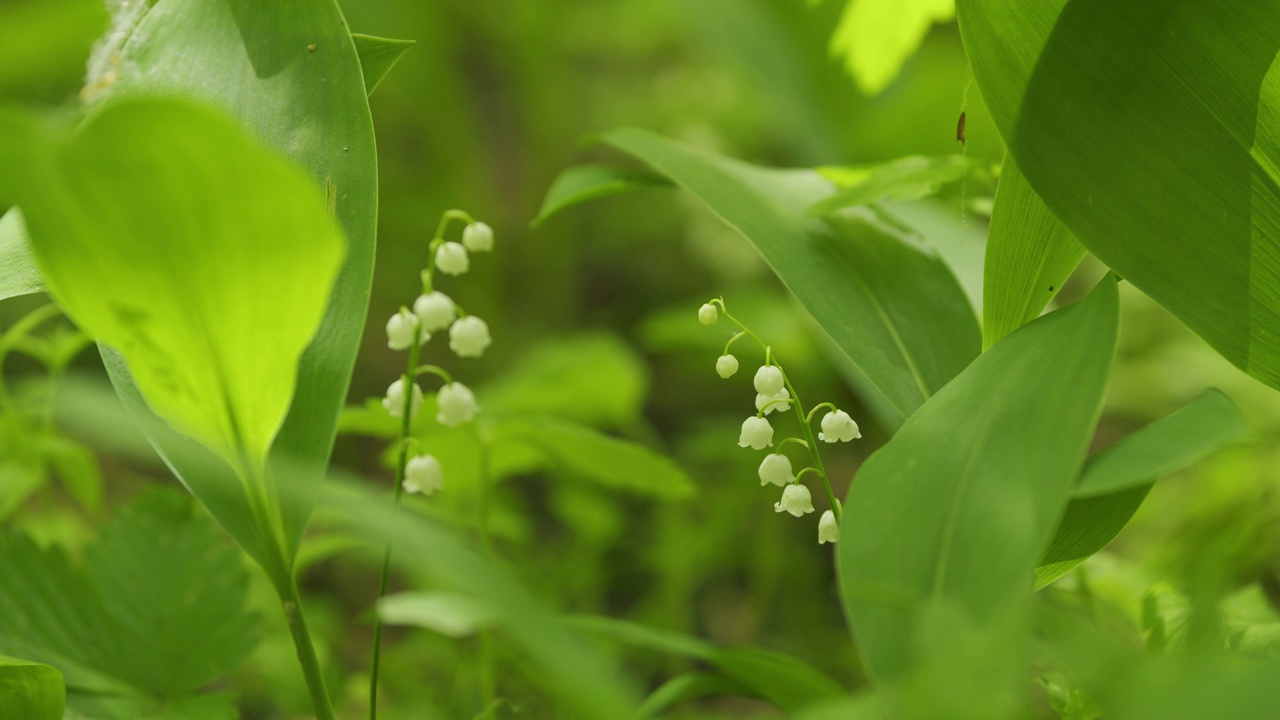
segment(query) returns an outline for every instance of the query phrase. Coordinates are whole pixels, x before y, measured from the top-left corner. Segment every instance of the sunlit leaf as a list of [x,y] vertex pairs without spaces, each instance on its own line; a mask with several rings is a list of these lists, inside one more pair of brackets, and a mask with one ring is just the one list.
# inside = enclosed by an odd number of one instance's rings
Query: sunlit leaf
[[27,720],[63,720],[65,689],[61,673],[48,665],[0,656],[0,717]]
[[846,617],[873,673],[885,680],[904,676],[922,661],[914,655],[921,623],[938,605],[952,608],[977,629],[1006,624],[1019,613],[1031,591],[1029,579],[1063,509],[1083,461],[1100,411],[1115,345],[1118,303],[1116,281],[1108,276],[1086,300],[1034,322],[994,346],[914,414],[888,443],[869,458],[854,478],[845,506],[838,560]]
[[588,164],[571,167],[561,172],[553,182],[545,195],[541,209],[531,224],[536,227],[560,211],[581,203],[596,199],[629,193],[636,190],[670,185],[669,181],[657,176],[607,165]]
[[814,204],[808,211],[810,215],[823,215],[848,207],[873,203],[885,200],[914,200],[934,194],[947,184],[961,179],[974,164],[963,156],[951,155],[934,157],[910,156],[867,168],[819,168],[819,172],[841,187],[836,193]]
[[377,610],[384,623],[391,625],[409,625],[424,628],[452,638],[468,637],[493,623],[495,614],[474,598],[455,593],[415,591],[408,591],[389,595],[379,601]]
[[12,209],[0,217],[0,300],[10,297],[44,291],[44,287],[35,258],[30,248],[25,226],[21,213],[18,209]]
[[950,20],[955,14],[955,0],[849,0],[831,39],[832,54],[843,57],[848,69],[863,92],[870,96],[880,94],[898,75],[902,66],[918,47],[933,24]]

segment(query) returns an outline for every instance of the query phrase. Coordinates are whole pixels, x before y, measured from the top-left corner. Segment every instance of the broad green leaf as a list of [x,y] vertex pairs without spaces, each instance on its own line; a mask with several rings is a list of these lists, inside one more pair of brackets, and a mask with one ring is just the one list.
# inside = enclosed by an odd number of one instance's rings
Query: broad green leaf
[[[239,666],[252,648],[256,619],[244,611],[248,580],[238,553],[227,544],[220,530],[199,513],[187,497],[170,489],[151,489],[117,515],[85,550],[83,566],[74,565],[59,548],[40,549],[24,535],[0,535],[0,638],[0,651],[32,658],[58,668],[66,678],[69,708],[82,711],[105,702],[147,708],[149,713],[197,693],[200,689]],[[116,714],[111,717],[151,717],[141,712]]]
[[975,77],[1013,159],[1046,205],[1095,256],[1164,306],[1235,365],[1272,387],[1280,387],[1280,187],[1280,136],[1270,130],[1280,118],[1280,14],[1275,3],[1222,0],[1113,3],[1106,0],[959,0],[960,25]]
[[416,42],[409,40],[398,40],[353,33],[351,37],[359,59],[367,95],[371,95],[382,80],[400,58]]
[[445,592],[408,591],[385,596],[378,603],[377,611],[384,622],[390,625],[409,625],[424,628],[452,638],[468,637],[493,623],[495,614],[481,602],[461,594]]
[[45,291],[44,284],[40,276],[38,267],[27,238],[25,225],[20,211],[16,208],[10,210],[0,218],[0,300],[11,297]]
[[568,168],[559,174],[548,189],[537,217],[530,223],[535,228],[552,216],[567,208],[596,199],[625,194],[647,188],[669,186],[670,182],[655,175],[623,169],[608,165],[586,164]]
[[[332,447],[337,418],[345,399],[362,333],[372,278],[377,212],[376,150],[362,69],[345,20],[335,0],[314,0],[301,4],[209,2],[205,0],[165,0],[150,9],[120,54],[122,71],[111,91],[116,94],[172,92],[217,105],[239,120],[266,145],[286,155],[310,174],[315,191],[324,197],[347,238],[347,252],[332,291],[324,319],[297,367],[297,383],[288,415],[272,447],[273,455],[311,463],[313,477],[298,479],[316,497]],[[226,472],[206,466],[182,466],[173,461],[174,471],[191,487],[205,485],[204,498],[221,490],[209,484],[235,482]],[[296,502],[284,508],[284,548],[291,556],[300,541],[310,514],[310,503]],[[118,389],[129,381],[121,363],[110,363]],[[238,523],[224,511],[214,511],[223,524]],[[152,438],[157,447],[181,440],[162,440],[153,429]],[[192,456],[181,452],[167,454],[179,458]]]
[[866,461],[854,479],[845,506],[837,558],[846,617],[872,672],[884,681],[905,676],[923,661],[915,655],[921,623],[940,607],[950,608],[979,630],[1005,624],[1020,613],[1031,590],[1029,579],[1068,499],[1098,417],[1115,347],[1118,299],[1115,278],[1107,276],[1086,300],[1033,322],[987,351],[908,420],[893,438]]
[[1248,436],[1250,432],[1231,400],[1218,390],[1208,390],[1177,411],[1147,426],[1089,458],[1053,539],[1037,567],[1035,587],[1042,587],[1075,567],[1111,542],[1134,514],[1158,477],[1191,465],[1225,446]]
[[19,198],[43,274],[60,306],[86,332],[122,353],[147,404],[176,430],[208,446],[247,478],[259,473],[293,396],[298,359],[319,325],[343,251],[343,238],[328,216],[317,188],[301,171],[261,146],[227,118],[185,101],[128,99],[107,104],[47,157],[31,159],[48,167],[24,184]]
[[870,204],[885,200],[915,200],[935,194],[945,185],[961,179],[974,164],[966,158],[958,155],[932,157],[909,156],[871,167],[830,167],[817,170],[841,187],[836,193],[814,204],[807,212],[811,215],[825,215],[847,207]]
[[728,696],[753,697],[754,693],[744,685],[726,676],[715,673],[695,671],[683,674],[675,677],[662,684],[647,697],[635,714],[639,717],[653,717],[679,704],[707,697],[723,697]]
[[819,218],[808,217],[806,209],[834,193],[834,186],[813,170],[769,170],[687,148],[643,130],[620,129],[606,133],[602,140],[640,159],[702,199],[720,217],[754,244],[783,282],[837,344],[871,380],[903,416],[908,416],[957,374],[978,354],[981,342],[976,320],[960,286],[941,260],[917,240],[863,208]]
[[848,69],[862,91],[869,96],[878,95],[898,76],[902,66],[918,47],[933,24],[951,20],[955,13],[955,0],[849,0],[831,39],[832,54],[843,58]]
[[606,435],[588,427],[546,417],[504,418],[493,424],[494,442],[501,444],[514,441],[531,445],[547,455],[555,466],[574,476],[593,481],[613,490],[670,499],[686,498],[693,494],[694,486],[687,474],[668,458],[638,443]]
[[18,720],[63,720],[65,691],[62,675],[55,668],[42,664],[0,656],[0,717]]
[[785,712],[792,713],[808,705],[837,697],[843,692],[839,684],[818,670],[793,657],[754,647],[721,646],[685,635],[612,618],[593,616],[580,616],[572,619],[573,626],[626,644],[659,652],[701,660],[751,691],[755,695],[770,702]]
[[1003,167],[992,214],[984,266],[983,334],[985,350],[1017,328],[1036,318],[1058,292],[1083,257],[1085,250],[1036,194],[1012,160],[1007,159]]

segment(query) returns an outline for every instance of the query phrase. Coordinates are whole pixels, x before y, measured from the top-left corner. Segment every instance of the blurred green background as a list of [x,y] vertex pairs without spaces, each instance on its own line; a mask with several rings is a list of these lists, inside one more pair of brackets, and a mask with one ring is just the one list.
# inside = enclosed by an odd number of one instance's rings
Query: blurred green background
[[[815,523],[773,513],[774,493],[758,487],[755,455],[736,447],[737,428],[750,405],[749,371],[722,383],[712,373],[725,333],[696,325],[697,306],[716,295],[773,345],[808,398],[847,406],[863,427],[863,441],[833,449],[827,461],[840,496],[861,461],[891,434],[896,423],[877,398],[857,393],[858,381],[746,243],[687,196],[663,188],[592,204],[529,227],[556,173],[581,160],[618,157],[583,143],[592,133],[623,125],[641,126],[717,152],[770,166],[844,165],[961,151],[954,136],[958,114],[967,111],[968,157],[999,164],[1003,147],[977,95],[954,23],[936,27],[885,93],[865,98],[828,47],[842,3],[792,0],[433,0],[348,0],[342,3],[352,31],[417,41],[370,98],[379,147],[381,194],[378,259],[365,341],[351,387],[351,406],[379,396],[401,369],[402,355],[386,349],[383,322],[416,296],[428,241],[442,210],[461,207],[495,227],[497,251],[473,259],[472,272],[441,287],[470,312],[488,320],[496,340],[483,359],[465,364],[444,358],[462,381],[501,397],[501,381],[530,367],[569,368],[583,389],[559,400],[600,428],[650,444],[675,458],[697,486],[693,496],[675,499],[609,490],[556,467],[529,468],[498,487],[493,528],[499,552],[519,576],[563,610],[619,616],[720,641],[755,644],[797,655],[853,688],[863,678],[837,603],[830,547],[815,545]],[[1237,594],[1252,624],[1280,623],[1257,590],[1276,594],[1277,447],[1280,407],[1275,394],[1234,369],[1159,307],[1124,285],[1121,350],[1097,448],[1178,407],[1207,386],[1221,386],[1240,406],[1260,437],[1158,484],[1137,517],[1110,550],[1084,566],[1101,602],[1110,607],[1127,642],[1143,643],[1142,598],[1160,580],[1182,589],[1204,553],[1212,552],[1222,595]],[[0,0],[0,98],[55,106],[75,104],[90,46],[106,24],[97,0]],[[4,509],[0,522],[73,549],[82,546],[96,525],[148,483],[174,483],[156,463],[95,451],[93,458],[51,463],[52,482]],[[341,553],[320,558],[305,575],[305,588],[339,698],[351,718],[363,707],[375,568]],[[385,651],[386,718],[462,717],[475,699],[475,640],[453,640],[421,630],[392,629]],[[264,630],[252,663],[231,680],[248,717],[301,717],[308,700],[265,580],[254,591]],[[980,245],[986,219],[972,209],[992,188],[973,178],[925,205],[935,225],[916,228],[927,238]],[[554,716],[536,688],[537,672],[498,648],[510,716]],[[390,482],[384,440],[354,434],[339,438],[334,463]],[[36,362],[15,353],[3,367],[6,384],[21,402],[41,403],[46,377]],[[429,509],[466,525],[477,501],[474,487],[450,480]],[[654,653],[628,651],[622,663],[652,685],[689,666]],[[728,717],[774,716],[764,703],[721,701],[690,712]],[[33,297],[0,301],[0,329],[7,328],[46,299]],[[1079,298],[1103,270],[1088,259],[1062,299]],[[98,374],[96,353],[87,349],[72,364],[76,372]],[[1072,575],[1038,597],[1075,593],[1081,576]],[[440,360],[441,345],[430,345],[427,360]],[[106,502],[91,497],[100,479]]]

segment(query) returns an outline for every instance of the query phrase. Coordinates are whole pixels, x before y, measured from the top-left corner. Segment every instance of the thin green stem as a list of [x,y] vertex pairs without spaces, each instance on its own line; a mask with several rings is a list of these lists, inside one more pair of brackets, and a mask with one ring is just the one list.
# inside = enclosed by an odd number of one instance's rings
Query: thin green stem
[[779,366],[784,378],[784,382],[792,397],[797,418],[804,434],[813,464],[821,479],[833,513],[838,523],[840,521],[842,512],[835,496],[825,469],[811,428],[806,419],[802,404],[797,392],[785,371]]
[[7,387],[3,381],[3,364],[9,353],[16,344],[40,324],[61,314],[60,308],[55,304],[51,303],[40,307],[32,311],[18,321],[0,336],[0,409],[10,410],[12,404]]
[[446,384],[453,383],[452,375],[439,366],[431,365],[421,365],[413,369],[412,374],[416,376],[424,374],[433,374],[442,379]]
[[798,483],[803,476],[807,473],[811,472],[817,474],[821,477],[821,471],[814,467],[810,466],[802,469],[795,477],[795,482]]
[[824,402],[811,408],[805,419],[806,424],[811,423],[813,418],[817,411],[825,407],[830,409],[833,413],[839,410],[833,403],[828,402]]
[[[480,448],[479,497],[478,509],[479,515],[479,531],[482,549],[486,559],[493,559],[489,526],[490,502],[490,468],[489,445],[484,432],[477,423],[474,431]],[[487,626],[480,631],[481,679],[482,707],[487,709],[492,707],[496,697],[495,669],[492,632]]]
[[804,439],[793,437],[788,437],[779,442],[775,452],[780,454],[782,449],[789,443],[798,444],[808,449],[809,445]]
[[303,671],[311,697],[317,720],[335,720],[335,714],[328,695],[320,665],[303,613],[295,579],[289,579],[287,591],[281,597],[284,614],[292,635],[297,653],[297,657]]

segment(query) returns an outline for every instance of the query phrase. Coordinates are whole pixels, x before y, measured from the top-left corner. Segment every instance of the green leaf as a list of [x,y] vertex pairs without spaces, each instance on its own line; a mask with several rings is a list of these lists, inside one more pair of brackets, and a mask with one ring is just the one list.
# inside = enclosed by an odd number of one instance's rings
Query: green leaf
[[383,621],[390,625],[409,625],[424,628],[452,638],[461,638],[471,636],[494,622],[495,614],[480,601],[457,593],[441,592],[407,591],[386,596],[379,601],[377,610]]
[[941,259],[915,239],[866,210],[853,210],[821,218],[807,217],[807,208],[835,192],[831,183],[812,170],[769,170],[687,148],[648,132],[632,128],[607,132],[602,140],[640,159],[702,199],[723,220],[753,242],[783,282],[837,344],[871,380],[902,415],[907,417],[965,367],[978,354],[981,342],[976,320],[960,286]]
[[1084,458],[1100,410],[1115,347],[1118,299],[1115,278],[1108,276],[1086,300],[1027,325],[985,353],[906,422],[896,435],[861,466],[846,500],[837,559],[846,618],[873,674],[884,680],[903,677],[922,661],[914,654],[922,621],[938,608],[948,608],[979,630],[997,627],[1016,619],[1032,589],[1028,581],[1063,509]]
[[41,451],[45,454],[68,493],[87,511],[94,512],[100,509],[102,504],[103,480],[95,455],[90,449],[70,439],[55,435],[48,435],[40,439]]
[[359,59],[367,95],[371,95],[382,80],[403,55],[416,42],[409,40],[398,40],[353,33],[351,37]]
[[0,717],[27,720],[63,720],[65,691],[62,674],[52,667],[42,664],[0,656]]
[[500,419],[493,424],[495,442],[503,443],[513,440],[532,445],[548,455],[558,465],[572,475],[596,482],[610,489],[668,499],[686,498],[693,494],[694,486],[687,474],[670,459],[638,443],[606,435],[588,427],[545,417]]
[[44,291],[44,287],[35,258],[30,248],[21,212],[16,208],[10,210],[0,218],[0,300],[16,296]]
[[904,63],[916,50],[933,24],[951,20],[955,13],[954,0],[849,0],[831,39],[831,54],[843,58],[848,69],[862,91],[869,96],[880,94],[897,77]]
[[638,717],[653,717],[679,704],[707,697],[754,697],[754,693],[742,683],[720,674],[705,672],[690,672],[675,677],[665,682],[651,693],[636,712]]
[[607,165],[586,164],[568,168],[558,175],[547,192],[538,215],[530,224],[537,227],[554,215],[567,208],[589,201],[654,187],[670,186],[670,182],[657,176]]
[[1059,291],[1085,254],[1085,250],[1036,194],[1011,158],[1007,159],[1003,167],[992,214],[984,266],[983,332],[985,350],[1016,329],[1036,318]]
[[[0,535],[0,621],[0,652],[19,654],[56,666],[66,676],[69,707],[82,711],[103,701],[155,708],[185,698],[239,666],[252,648],[256,619],[244,611],[248,580],[238,553],[226,543],[223,534],[180,493],[156,487],[119,512],[85,550],[83,567],[74,566],[59,548],[41,549],[23,535]],[[112,717],[140,717],[124,713]]]
[[1235,365],[1272,387],[1280,387],[1280,238],[1280,136],[1270,131],[1280,119],[1280,72],[1274,62],[1280,46],[1280,16],[1272,2],[1241,3],[1224,0],[1113,3],[1105,0],[959,0],[960,25],[975,77],[1012,157],[1045,204],[1095,256],[1164,306]]
[[843,692],[839,684],[818,670],[790,656],[753,647],[722,646],[680,634],[612,618],[592,616],[582,616],[571,619],[574,626],[633,646],[703,661],[751,691],[754,695],[770,702],[785,712],[791,713],[811,704],[838,697]]
[[1220,391],[1208,390],[1177,411],[1147,426],[1090,457],[1053,539],[1036,569],[1036,589],[1046,585],[1075,567],[1111,542],[1134,514],[1158,477],[1191,465],[1227,445],[1247,437],[1250,433],[1234,404]]
[[839,186],[841,190],[809,207],[809,215],[825,215],[847,207],[870,204],[885,200],[911,200],[923,198],[936,193],[945,185],[962,179],[974,163],[960,154],[934,157],[909,156],[871,167],[836,167],[818,168],[819,172]]

